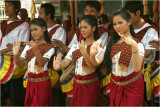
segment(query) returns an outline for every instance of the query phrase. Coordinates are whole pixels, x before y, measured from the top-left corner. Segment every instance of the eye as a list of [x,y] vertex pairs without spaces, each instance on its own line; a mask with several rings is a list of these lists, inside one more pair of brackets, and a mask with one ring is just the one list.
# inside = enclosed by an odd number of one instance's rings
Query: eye
[[124,22],[121,21],[117,23],[121,24]]

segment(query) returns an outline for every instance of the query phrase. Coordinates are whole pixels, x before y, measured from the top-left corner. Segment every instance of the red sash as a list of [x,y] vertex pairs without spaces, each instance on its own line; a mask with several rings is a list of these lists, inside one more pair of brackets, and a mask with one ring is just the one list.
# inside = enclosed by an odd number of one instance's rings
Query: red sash
[[2,34],[0,42],[0,46],[1,46],[3,37],[4,35],[7,24],[7,21],[3,21],[3,26],[2,24],[1,22],[1,28],[2,29],[2,27],[5,29],[2,30],[1,31],[2,31]]
[[[49,43],[42,43],[38,45],[38,48],[40,52],[42,55],[42,56],[52,48],[53,48],[53,45]],[[27,51],[27,60],[28,62],[35,56],[34,51],[32,48],[31,49]],[[35,63],[37,65],[39,65],[37,61],[37,59]]]
[[150,26],[149,26],[143,29],[139,32],[135,34],[136,37],[140,42],[144,36],[149,28],[152,28],[156,30],[157,32],[158,30],[158,28],[154,25]]
[[15,21],[7,25],[6,26],[6,27],[3,27],[2,26],[5,26],[5,25],[6,21],[3,21],[1,22],[1,31],[3,31],[2,34],[3,32],[3,36],[5,36],[11,31],[23,23],[25,21]]
[[49,31],[50,38],[52,39],[53,34],[54,34],[59,27],[60,27],[62,26],[57,26],[55,27]]

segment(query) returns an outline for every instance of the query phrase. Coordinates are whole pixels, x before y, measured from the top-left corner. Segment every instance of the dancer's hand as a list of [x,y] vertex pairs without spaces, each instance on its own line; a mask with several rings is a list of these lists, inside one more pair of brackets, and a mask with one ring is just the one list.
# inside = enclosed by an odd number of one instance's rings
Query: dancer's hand
[[36,41],[35,43],[32,39],[31,41],[28,41],[25,43],[23,43],[33,48],[37,46]]
[[119,36],[123,38],[125,43],[131,46],[133,46],[138,43],[133,39],[130,37],[125,37],[124,34],[118,34]]
[[18,56],[20,51],[20,47],[21,41],[17,41],[17,42],[13,44],[13,54],[14,56]]
[[62,55],[60,53],[56,56],[58,57],[54,56],[53,63],[53,68],[54,70],[58,70],[61,69],[61,65],[60,64],[62,60]]
[[90,49],[90,55],[95,56],[97,54],[100,47],[100,43],[102,42],[102,39],[99,39],[93,43]]

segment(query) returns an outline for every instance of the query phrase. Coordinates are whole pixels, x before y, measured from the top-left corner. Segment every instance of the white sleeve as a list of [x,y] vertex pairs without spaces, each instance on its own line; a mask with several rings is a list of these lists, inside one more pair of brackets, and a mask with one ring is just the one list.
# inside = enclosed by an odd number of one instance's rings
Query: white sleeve
[[55,53],[55,49],[53,48],[52,48],[42,56],[48,59],[50,59],[53,54]]
[[53,33],[52,39],[56,39],[62,41],[65,45],[66,43],[66,31],[61,27],[59,27],[54,34]]
[[23,51],[20,56],[21,57],[25,59],[27,58],[27,53],[26,53],[28,49],[29,51],[29,47],[30,46],[26,45]]
[[107,45],[108,34],[109,33],[105,32],[99,37],[102,39],[101,45],[104,47],[106,45]]
[[[149,41],[156,40],[158,40],[158,33],[155,29],[151,28],[147,30],[149,31],[146,32],[145,38],[146,36],[146,41],[142,42],[144,41],[141,42],[145,45],[145,49],[156,49],[151,47],[150,48]],[[143,39],[142,38],[142,40],[143,40]],[[145,40],[145,39],[144,38],[144,40]]]
[[78,43],[77,36],[75,32],[74,36],[71,41],[69,45],[68,46],[70,49],[73,45],[74,44]]
[[30,34],[30,30],[29,25],[27,22],[24,22],[20,29],[19,34],[18,40],[21,41],[26,42],[24,41],[29,41]]
[[138,43],[139,54],[142,56],[144,56],[145,52],[144,45],[142,43]]
[[65,57],[66,58],[70,60],[74,59],[73,58],[72,54],[73,52],[74,51],[75,51],[77,46],[76,45],[78,44],[74,44],[69,51]]

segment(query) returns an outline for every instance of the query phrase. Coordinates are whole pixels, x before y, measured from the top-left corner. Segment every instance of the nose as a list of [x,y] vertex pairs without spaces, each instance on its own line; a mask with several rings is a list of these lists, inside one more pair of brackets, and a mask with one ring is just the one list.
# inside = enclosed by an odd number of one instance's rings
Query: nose
[[117,24],[116,27],[117,29],[120,28],[119,24]]

